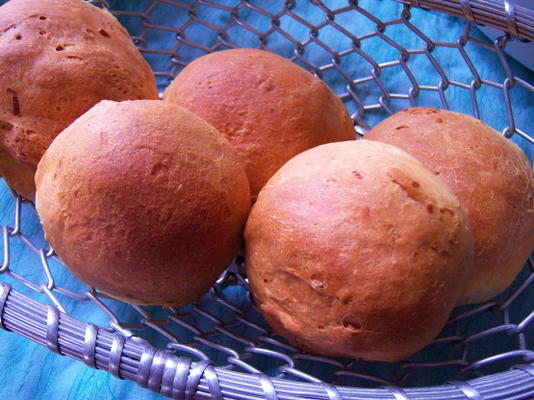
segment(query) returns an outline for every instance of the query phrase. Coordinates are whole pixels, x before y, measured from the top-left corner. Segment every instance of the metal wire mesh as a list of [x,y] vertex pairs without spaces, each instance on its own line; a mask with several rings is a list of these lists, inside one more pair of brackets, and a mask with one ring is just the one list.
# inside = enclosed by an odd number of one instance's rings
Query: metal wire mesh
[[[456,110],[479,117],[531,151],[533,124],[524,118],[517,124],[514,113],[534,103],[534,86],[522,76],[513,74],[504,50],[511,37],[507,33],[491,44],[466,21],[460,31],[450,30],[433,37],[415,24],[426,12],[388,1],[350,1],[342,5],[334,1],[313,2],[227,0],[215,2],[203,1],[141,0],[122,4],[130,9],[114,10],[155,71],[159,88],[163,89],[188,62],[208,52],[234,47],[259,47],[277,52],[311,71],[335,89],[351,113],[359,135],[386,116],[409,106],[423,105]],[[461,382],[477,377],[489,378],[480,385],[491,387],[491,375],[515,365],[534,362],[533,340],[534,336],[534,263],[530,260],[514,284],[505,294],[484,304],[457,309],[438,338],[423,351],[399,363],[371,363],[358,360],[325,357],[304,353],[289,345],[266,325],[250,298],[243,260],[239,255],[205,296],[193,305],[177,308],[140,307],[126,305],[82,284],[68,274],[42,236],[32,203],[15,195],[2,206],[13,209],[10,219],[1,221],[3,258],[0,268],[0,279],[43,303],[52,304],[60,311],[128,337],[142,337],[155,347],[199,361],[207,360],[224,370],[267,375],[292,381],[321,382],[362,388],[388,386],[430,386],[456,379],[460,394],[469,391]],[[312,398],[337,398],[332,393],[309,386],[310,395],[319,390]],[[485,64],[475,63],[472,53],[485,54]],[[406,395],[392,389],[387,395],[399,399]],[[367,398],[391,398],[373,392]],[[534,395],[533,381],[524,392]],[[445,25],[452,18],[444,15],[439,17]],[[75,358],[84,359],[81,352],[72,351]],[[113,10],[114,1],[105,4]],[[268,385],[262,388],[268,394]]]

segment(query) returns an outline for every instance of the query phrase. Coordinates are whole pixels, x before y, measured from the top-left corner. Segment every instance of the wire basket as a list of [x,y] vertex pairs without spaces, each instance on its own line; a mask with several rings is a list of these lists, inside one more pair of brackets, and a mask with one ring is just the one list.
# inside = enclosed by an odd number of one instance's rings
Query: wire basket
[[[242,257],[238,256],[212,287],[197,303],[178,308],[128,306],[80,283],[62,265],[44,240],[32,203],[14,194],[0,198],[3,206],[13,209],[10,219],[1,220],[0,327],[18,333],[57,352],[176,399],[294,400],[299,399],[355,400],[360,399],[534,399],[534,264],[530,259],[512,286],[502,295],[486,303],[456,309],[441,333],[430,346],[400,363],[374,363],[351,359],[324,357],[299,351],[269,329],[250,298]],[[260,47],[290,58],[328,83],[336,91],[351,113],[358,134],[364,135],[367,129],[387,116],[406,107],[420,105],[451,109],[479,117],[521,146],[532,162],[532,116],[534,97],[532,74],[504,54],[510,41],[534,40],[534,12],[501,0],[400,0],[404,5],[392,0],[329,1],[175,0],[142,0],[134,1],[92,1],[110,9],[128,29],[131,36],[153,68],[161,91],[192,60],[211,51],[237,47]],[[505,31],[493,42],[487,40],[470,22],[483,23]],[[438,35],[425,32],[429,22],[443,26]]]

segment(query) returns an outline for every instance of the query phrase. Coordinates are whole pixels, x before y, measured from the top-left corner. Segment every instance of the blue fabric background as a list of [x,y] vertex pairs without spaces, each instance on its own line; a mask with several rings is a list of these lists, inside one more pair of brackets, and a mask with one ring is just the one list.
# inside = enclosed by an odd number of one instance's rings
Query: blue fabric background
[[[17,335],[0,331],[0,399],[13,400],[70,399],[162,399],[162,396],[149,392],[133,383],[116,379],[106,372],[93,370],[66,357],[61,357]],[[455,40],[465,27],[465,21],[439,14],[414,10],[411,22],[431,38],[446,41]],[[482,119],[499,130],[506,126],[506,116],[498,91],[490,88],[478,91]],[[517,126],[531,134],[534,130],[532,119],[534,96],[521,88],[514,88],[513,97],[518,106],[515,116]],[[502,82],[504,75],[502,68],[495,67],[498,63],[495,55],[479,47],[473,46],[469,50],[480,73],[484,78]],[[472,79],[463,61],[446,49],[437,49],[435,55],[447,68],[448,73],[457,81],[468,82]],[[428,62],[418,56],[409,62],[417,79],[422,84],[436,84],[436,73]],[[401,5],[387,1],[363,0],[361,4],[379,18],[390,18],[392,7],[400,14]],[[12,197],[3,182],[0,186],[0,224],[12,224],[13,217]],[[452,89],[446,93],[454,110],[472,113],[468,92]],[[382,61],[397,59],[398,53],[394,48],[378,47],[372,40],[362,46],[372,56]],[[406,92],[406,80],[398,77],[402,72],[394,69],[383,72],[382,78],[386,86],[400,93]],[[42,240],[36,217],[24,208],[25,217],[23,231],[38,242]],[[105,318],[101,315],[89,314],[71,301],[65,300],[73,314],[79,318],[95,323],[106,324]],[[60,284],[74,290],[83,290],[84,286],[56,265],[53,269]],[[186,17],[184,13],[177,15],[175,7],[171,13],[163,4],[159,13],[161,23],[179,26]],[[162,48],[170,48],[174,42],[174,34],[158,30],[147,35],[147,40],[159,42]],[[19,247],[15,248],[12,262],[30,266],[39,262],[35,256]],[[300,1],[295,11],[312,21],[319,21],[322,17],[316,7]],[[341,50],[351,45],[337,31],[321,32],[321,39],[339,46],[336,50]],[[329,55],[316,46],[311,46],[304,54],[317,65],[329,63]],[[156,71],[168,71],[172,65],[168,56],[148,55],[148,59]],[[269,48],[289,57],[293,54],[292,49],[282,37],[274,38],[269,42]],[[110,1],[113,9],[144,9],[149,0],[127,1]],[[245,47],[256,47],[257,37],[245,31],[236,32],[236,44]],[[530,82],[534,82],[534,74],[511,59],[512,72]],[[358,95],[372,103],[377,96],[376,89],[371,86],[361,85]],[[310,30],[294,21],[281,28],[291,29],[296,36],[307,37]],[[209,44],[215,39],[204,31],[199,35],[194,26],[188,34],[198,42]],[[223,25],[224,19],[219,12],[203,10],[201,18]],[[342,80],[334,74],[326,73],[325,78],[331,86],[339,92],[344,90]],[[348,57],[341,64],[356,77],[361,73],[354,58]],[[355,31],[362,32],[374,29],[368,21],[341,21],[352,24]],[[407,43],[406,32],[393,28],[385,32],[398,41]],[[141,29],[138,20],[125,18],[121,20],[133,34]],[[256,29],[261,30],[270,27],[270,21],[258,15],[254,25]],[[513,140],[520,145],[532,161],[532,147],[516,136]],[[371,126],[385,116],[379,113],[369,113],[365,121]],[[440,106],[436,96],[430,97],[421,95],[421,104]],[[205,53],[190,48],[184,56],[184,62]],[[25,271],[26,276],[38,279],[39,270],[28,267]],[[403,101],[392,101],[393,111],[410,105]],[[418,384],[437,384],[443,381],[438,377]],[[486,40],[476,29],[471,33],[481,40]],[[165,77],[157,81],[162,87],[169,82]],[[356,106],[349,101],[346,106],[353,112]],[[225,4],[236,2],[220,1]],[[124,315],[129,314],[125,307]]]

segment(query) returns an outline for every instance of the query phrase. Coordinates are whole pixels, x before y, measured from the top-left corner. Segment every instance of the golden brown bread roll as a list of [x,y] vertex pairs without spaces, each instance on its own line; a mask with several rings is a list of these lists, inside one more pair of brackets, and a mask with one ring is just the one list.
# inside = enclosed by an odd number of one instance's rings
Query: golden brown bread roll
[[353,124],[342,102],[326,84],[289,60],[267,51],[252,49],[232,49],[209,54],[195,60],[182,71],[165,91],[164,100],[186,107],[210,123],[226,136],[243,160],[250,184],[253,199],[271,176],[291,157],[311,147],[330,142],[354,139]]
[[157,99],[157,92],[153,76],[149,67],[133,44],[126,31],[112,15],[81,0],[12,0],[0,7],[0,121],[0,173],[11,187],[27,198],[34,199],[35,188],[33,176],[40,158],[54,137],[79,116],[102,99],[119,100],[148,98]]
[[184,304],[193,301],[205,292],[231,260],[241,243],[242,231],[250,205],[250,193],[247,178],[238,156],[228,142],[210,125],[192,113],[178,106],[158,101],[141,100],[119,103],[103,100],[57,136],[41,160],[36,175],[36,205],[47,239],[72,272],[83,281],[115,297],[134,304]]
[[473,240],[459,202],[447,186],[414,158],[396,147],[364,140],[322,145],[298,155],[284,165],[269,181],[260,193],[248,219],[245,231],[247,270],[252,292],[261,311],[273,328],[296,346],[306,350],[327,355],[346,356],[374,361],[396,361],[416,352],[431,341],[444,325],[461,289],[458,284],[468,278],[473,262]]
[[534,247],[534,176],[528,160],[519,147],[482,122],[470,116],[449,111],[429,108],[409,108],[388,118],[368,132],[365,138],[391,144],[401,148],[414,156],[447,183],[460,201],[467,215],[475,240],[475,264],[473,277],[466,283],[457,305],[483,302],[500,293],[510,285],[520,271]]

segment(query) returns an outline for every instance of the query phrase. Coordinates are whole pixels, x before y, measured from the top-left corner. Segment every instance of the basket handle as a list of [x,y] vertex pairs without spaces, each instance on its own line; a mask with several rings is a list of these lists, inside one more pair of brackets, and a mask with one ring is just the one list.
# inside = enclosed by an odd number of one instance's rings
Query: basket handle
[[439,11],[451,15],[461,17],[475,23],[490,26],[506,32],[521,39],[528,41],[534,41],[534,10],[524,7],[512,3],[512,0],[443,0],[438,4],[431,0],[394,0],[411,6],[419,7],[423,9]]
[[[204,360],[196,362],[187,357],[179,357],[168,351],[156,349],[147,342],[139,338],[128,338],[105,329],[75,319],[59,311],[55,306],[42,304],[13,289],[7,284],[0,281],[0,328],[17,333],[40,344],[61,355],[66,355],[83,362],[90,367],[106,370],[119,379],[128,379],[136,382],[141,386],[175,399],[191,400],[200,392],[214,400],[223,400],[218,377],[214,367],[210,361]],[[97,349],[104,357],[96,358]],[[41,321],[38,327],[32,325],[37,321]],[[128,363],[131,368],[124,368]]]

